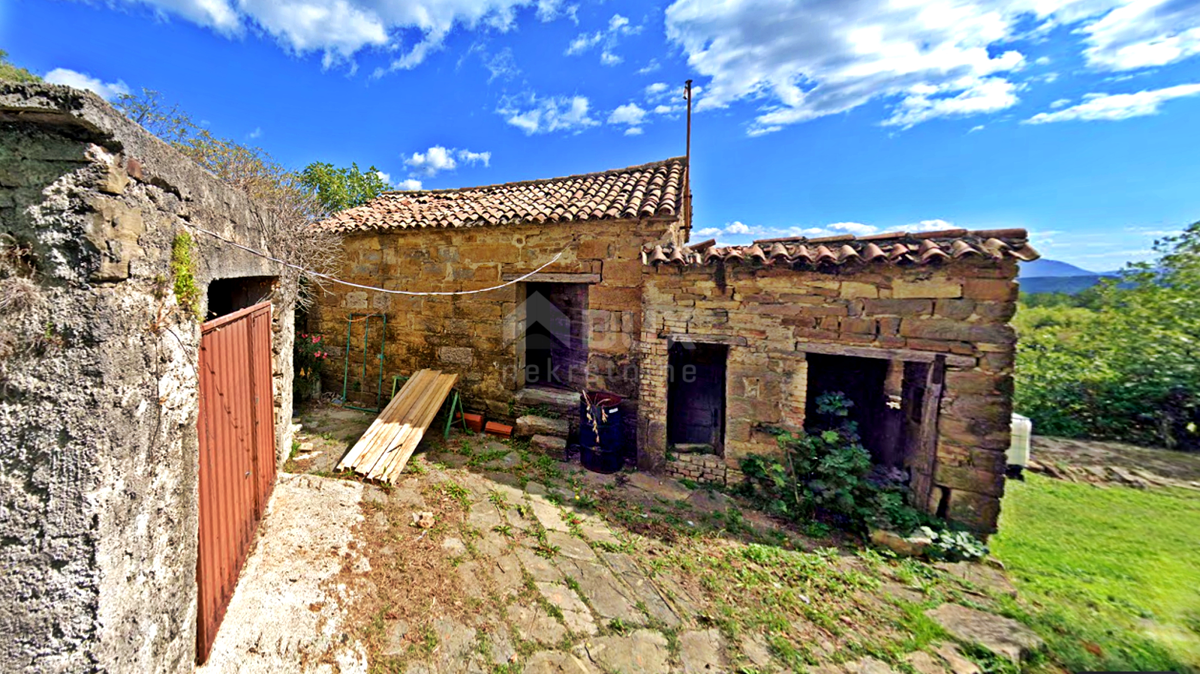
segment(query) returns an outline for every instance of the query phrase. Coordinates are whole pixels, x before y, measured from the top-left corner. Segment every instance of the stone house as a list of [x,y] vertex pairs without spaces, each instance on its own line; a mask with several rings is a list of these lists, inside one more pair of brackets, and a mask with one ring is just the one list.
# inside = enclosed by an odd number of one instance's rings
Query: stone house
[[[1007,323],[1015,310],[1017,261],[1036,258],[1023,230],[934,233],[760,241],[748,246],[717,247],[712,241],[689,245],[690,223],[686,221],[686,163],[679,159],[578,176],[465,189],[390,193],[325,222],[345,235],[345,281],[413,293],[488,289],[550,265],[519,283],[472,295],[390,295],[344,286],[332,288],[310,320],[349,356],[326,371],[326,386],[376,395],[377,382],[427,366],[460,373],[467,407],[508,421],[530,407],[547,406],[573,418],[580,390],[606,390],[622,396],[626,443],[642,469],[720,483],[738,479],[741,456],[778,451],[773,436],[780,429],[801,429],[821,391],[842,391],[854,401],[865,442],[877,463],[907,470],[917,505],[984,532],[994,530],[1002,493],[1011,404],[1014,333]],[[366,333],[350,319],[374,313],[376,330]],[[523,424],[542,434],[556,425],[525,420]]]
[[[198,625],[220,620],[200,590],[198,568],[215,534],[205,526],[217,494],[245,495],[239,489],[216,490],[204,481],[216,462],[243,459],[244,439],[253,436],[265,457],[253,466],[267,489],[291,444],[292,305],[271,299],[282,273],[275,265],[195,232],[199,226],[253,249],[270,248],[262,229],[269,214],[90,93],[53,85],[0,83],[0,570],[0,668],[7,672],[191,672],[197,659]],[[240,311],[257,304],[257,347],[238,352],[226,375],[257,381],[253,430],[238,421],[242,437],[202,438],[203,418],[217,418],[215,398],[240,415],[237,390],[210,391],[207,417],[202,387],[210,368],[226,369],[205,356],[209,334],[239,335],[230,328]],[[240,544],[246,552],[263,505],[243,501]],[[235,564],[222,579],[230,593],[238,571]],[[240,466],[232,482],[246,484]],[[171,288],[186,270],[186,283]]]

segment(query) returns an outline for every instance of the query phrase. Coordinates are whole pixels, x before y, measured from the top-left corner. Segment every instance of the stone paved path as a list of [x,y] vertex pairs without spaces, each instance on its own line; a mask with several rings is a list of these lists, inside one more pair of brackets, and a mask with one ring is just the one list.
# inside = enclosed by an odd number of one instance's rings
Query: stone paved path
[[[388,490],[345,483],[362,491],[368,536],[359,528],[359,552],[367,555],[382,574],[390,560],[405,569],[389,581],[421,588],[406,601],[426,607],[412,614],[391,612],[377,605],[366,619],[381,623],[383,640],[370,641],[378,670],[436,674],[515,673],[631,674],[635,672],[678,674],[809,671],[824,674],[891,674],[909,670],[924,674],[980,674],[952,640],[928,644],[924,651],[897,654],[888,662],[869,657],[849,659],[839,650],[848,631],[871,629],[835,612],[836,596],[811,596],[815,609],[823,600],[837,620],[821,629],[794,613],[789,624],[728,629],[710,589],[671,564],[650,564],[646,539],[608,522],[592,511],[558,504],[581,484],[603,498],[633,497],[644,507],[632,517],[652,517],[654,510],[687,502],[680,526],[694,526],[690,519],[736,507],[728,497],[685,488],[677,482],[634,473],[620,486],[616,477],[576,472],[569,464],[554,463],[549,472],[566,473],[544,483],[530,480],[532,462],[545,464],[544,457],[525,456],[489,438],[453,438],[451,443],[474,443],[462,453],[447,451],[419,457],[421,468]],[[866,605],[896,611],[896,600],[924,607],[937,605],[921,585],[884,572],[857,594],[872,594]],[[942,576],[1008,593],[980,568],[943,566]],[[777,635],[784,632],[809,653],[789,667]],[[425,532],[409,526],[414,512],[438,511],[438,526]],[[323,657],[330,671],[362,671],[363,659]],[[863,562],[851,555],[836,557],[831,567],[862,570]],[[392,545],[422,539],[419,553],[401,554]],[[387,590],[368,581],[366,589],[351,590],[386,599]],[[957,627],[939,619],[950,609],[930,613],[953,636]],[[455,587],[453,597],[444,595],[445,578]],[[439,582],[436,598],[422,583]],[[988,642],[959,635],[960,644]],[[345,653],[361,654],[351,639]],[[739,602],[736,589],[721,600]],[[317,631],[327,636],[335,634],[322,624]],[[736,585],[736,574],[720,581]]]

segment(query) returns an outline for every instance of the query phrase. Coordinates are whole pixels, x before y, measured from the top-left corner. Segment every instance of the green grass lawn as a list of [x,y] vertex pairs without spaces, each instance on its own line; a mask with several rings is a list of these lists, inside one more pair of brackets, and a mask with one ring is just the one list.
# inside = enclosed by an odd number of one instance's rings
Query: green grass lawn
[[1061,662],[1070,670],[1200,671],[1200,493],[1177,490],[1138,490],[1117,486],[1102,488],[1029,475],[1026,482],[1009,481],[998,534],[991,539],[992,552],[1004,562],[1021,592],[1021,600],[1010,607],[1012,613],[1038,631]]

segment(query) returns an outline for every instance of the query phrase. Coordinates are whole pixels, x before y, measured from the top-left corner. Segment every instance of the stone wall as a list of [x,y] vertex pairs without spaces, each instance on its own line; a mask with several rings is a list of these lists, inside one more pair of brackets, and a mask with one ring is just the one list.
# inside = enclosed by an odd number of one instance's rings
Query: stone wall
[[[641,331],[641,286],[645,269],[639,257],[643,243],[659,241],[671,224],[668,220],[648,219],[547,225],[525,225],[446,230],[418,230],[359,234],[346,237],[344,279],[360,284],[411,291],[457,291],[491,287],[539,268],[561,251],[563,256],[532,281],[587,281],[584,335],[589,388],[610,391],[628,398],[625,413],[632,443],[638,389],[636,340]],[[311,319],[309,329],[322,333],[336,356],[328,361],[322,382],[325,390],[342,391],[348,314],[378,312],[387,314],[387,339],[385,349],[384,398],[390,397],[392,376],[430,367],[460,374],[459,387],[469,411],[485,413],[491,419],[513,420],[515,394],[523,387],[522,362],[524,283],[481,294],[454,296],[408,296],[390,295],[332,285]],[[361,334],[356,326],[351,338],[351,380],[362,351]],[[370,354],[378,353],[377,343],[369,339]]]
[[722,457],[711,454],[681,453],[673,453],[667,455],[664,467],[664,473],[669,476],[681,479],[686,479],[699,483],[706,483],[727,484],[727,464]]
[[[260,248],[261,213],[246,199],[122,116],[93,94],[56,86],[0,84],[0,243],[7,261],[0,277],[0,511],[0,668],[10,672],[192,671],[195,656],[198,483],[197,368],[200,331],[196,316],[180,309],[170,283],[171,247],[190,222]],[[194,234],[195,283],[202,297],[213,279],[279,274],[262,260]],[[274,336],[276,425],[280,464],[290,444],[292,307],[276,307]]]
[[728,480],[740,480],[739,459],[751,453],[773,453],[779,450],[769,427],[803,428],[807,381],[806,350],[826,353],[858,348],[871,356],[910,359],[940,354],[948,358],[938,430],[935,473],[929,509],[985,532],[994,530],[1002,489],[1011,410],[1012,374],[1015,335],[1007,323],[1016,308],[1015,261],[997,262],[960,261],[941,267],[866,266],[829,273],[734,265],[691,268],[662,265],[649,272],[645,286],[645,311],[640,342],[642,371],[638,435],[640,464],[643,468],[676,472],[667,460],[666,411],[669,343],[673,340],[728,344],[724,457]]

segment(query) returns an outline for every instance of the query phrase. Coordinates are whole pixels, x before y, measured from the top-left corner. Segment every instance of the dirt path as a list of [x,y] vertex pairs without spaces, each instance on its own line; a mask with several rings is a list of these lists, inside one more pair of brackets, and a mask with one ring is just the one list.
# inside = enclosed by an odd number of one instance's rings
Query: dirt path
[[355,482],[284,473],[275,487],[255,550],[248,559],[206,665],[196,670],[204,674],[274,672],[367,672],[367,656],[362,645],[345,637],[345,589],[333,580],[346,568],[361,573],[369,569],[368,561],[354,550],[353,529],[363,519],[361,505],[363,486]]

